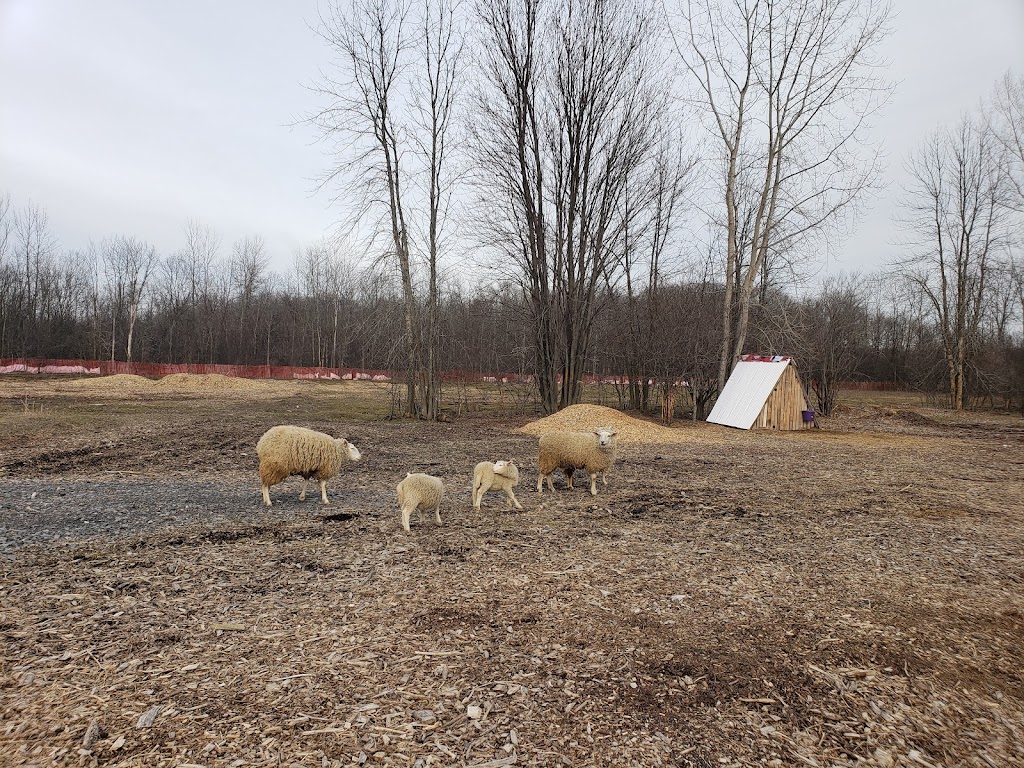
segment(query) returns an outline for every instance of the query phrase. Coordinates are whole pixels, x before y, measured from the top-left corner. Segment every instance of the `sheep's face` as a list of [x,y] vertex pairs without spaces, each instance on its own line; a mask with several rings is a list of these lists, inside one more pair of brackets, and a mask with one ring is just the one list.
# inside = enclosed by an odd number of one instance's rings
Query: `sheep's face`
[[510,460],[507,465],[506,469],[502,474],[510,479],[514,482],[518,482],[519,475],[517,466]]
[[343,453],[347,453],[349,460],[357,462],[361,459],[361,454],[355,445],[343,438],[339,438],[334,442],[339,446],[339,450]]
[[598,437],[598,445],[603,448],[611,446],[613,443],[613,439],[617,433],[613,430],[609,429],[600,429],[594,430],[594,434]]
[[494,474],[509,478],[514,480],[518,480],[518,470],[513,460],[501,460],[493,464],[494,470]]

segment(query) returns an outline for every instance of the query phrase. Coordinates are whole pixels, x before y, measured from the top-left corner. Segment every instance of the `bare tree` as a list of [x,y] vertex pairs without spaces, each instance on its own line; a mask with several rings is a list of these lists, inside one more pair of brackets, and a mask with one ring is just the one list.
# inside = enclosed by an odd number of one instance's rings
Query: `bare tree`
[[914,182],[906,192],[904,226],[917,237],[910,243],[919,251],[904,266],[905,277],[927,300],[941,335],[951,407],[959,411],[965,404],[965,384],[976,347],[978,330],[985,314],[989,276],[1007,243],[1009,218],[1007,169],[996,138],[983,122],[964,116],[955,129],[936,131],[907,163]]
[[156,296],[155,301],[163,321],[162,326],[161,340],[158,346],[169,360],[187,360],[187,354],[178,343],[177,333],[180,326],[184,326],[186,337],[191,328],[193,335],[198,330],[188,322],[190,302],[190,268],[183,250],[168,256],[159,263],[155,276],[156,282],[154,289]]
[[477,3],[476,11],[482,27],[482,56],[483,82],[474,99],[478,118],[470,127],[477,166],[483,171],[479,182],[484,191],[480,209],[490,234],[488,243],[515,267],[507,272],[517,281],[526,299],[534,351],[534,368],[542,409],[549,413],[558,409],[556,333],[551,264],[548,257],[549,217],[545,186],[547,173],[542,142],[542,73],[544,66],[538,34],[540,0],[496,0]]
[[228,278],[220,257],[221,237],[210,227],[195,219],[188,219],[184,225],[185,245],[180,254],[187,278],[188,292],[188,325],[192,332],[193,348],[188,356],[197,362],[212,362],[217,354],[218,343],[224,331],[219,317],[220,309],[228,291]]
[[[682,60],[696,87],[698,105],[706,115],[719,150],[713,156],[724,197],[724,215],[717,215],[726,243],[725,298],[719,380],[722,387],[734,362],[744,352],[753,288],[770,256],[797,249],[819,234],[855,201],[876,174],[875,153],[865,150],[867,120],[891,91],[878,73],[879,63],[871,57],[885,34],[889,7],[879,0],[688,0],[682,12],[686,43],[679,43]],[[744,201],[752,202],[749,235],[742,234]]]
[[348,82],[327,81],[320,91],[332,100],[331,106],[317,117],[328,131],[337,131],[371,139],[370,146],[359,158],[375,176],[385,195],[393,250],[400,271],[404,301],[404,332],[407,371],[405,408],[408,415],[418,415],[419,407],[416,391],[416,379],[421,359],[408,227],[405,208],[404,188],[406,177],[401,163],[400,130],[397,120],[399,80],[409,44],[408,4],[389,0],[363,0],[355,3],[347,14],[337,5],[330,6],[331,17],[323,21],[321,33],[330,46],[344,58]]
[[475,97],[479,118],[474,126],[473,142],[491,241],[509,260],[530,306],[542,406],[547,412],[579,401],[603,287],[615,285],[622,274],[630,208],[625,197],[631,175],[651,172],[660,136],[665,132],[664,103],[658,94],[666,73],[658,70],[656,13],[643,2],[500,0],[476,6],[483,33],[484,78]]
[[0,262],[3,262],[6,258],[10,248],[11,239],[11,233],[13,226],[13,215],[11,205],[11,199],[9,193],[0,194]]
[[11,249],[11,234],[13,226],[13,217],[10,194],[4,192],[0,197],[0,357],[12,351],[12,346],[9,340],[9,330],[18,316],[15,300],[18,292],[17,266],[8,262],[8,255]]
[[426,352],[423,375],[424,416],[433,421],[438,417],[440,406],[440,381],[436,359],[440,342],[438,316],[438,273],[442,230],[451,193],[451,181],[448,169],[450,150],[449,146],[462,52],[462,40],[455,32],[457,4],[448,0],[437,0],[436,15],[429,0],[425,5],[422,22],[422,58],[425,74],[425,84],[419,100],[420,124],[427,126],[426,140],[419,142],[421,154],[427,159],[427,226],[426,241],[428,280],[427,312],[424,330]]
[[[355,0],[348,9],[333,3],[321,21],[320,35],[338,56],[337,77],[325,75],[317,89],[329,105],[309,119],[328,137],[338,142],[345,155],[340,165],[326,177],[325,183],[343,180],[354,162],[362,177],[345,185],[349,191],[360,191],[361,205],[354,218],[375,210],[383,210],[393,256],[400,274],[404,306],[404,340],[406,364],[405,413],[436,419],[438,399],[435,363],[438,261],[441,247],[440,234],[449,186],[446,163],[460,47],[452,4],[449,0],[427,1],[417,7],[423,24],[414,24],[412,3],[402,0]],[[428,178],[425,248],[428,276],[427,312],[422,328],[414,281],[413,240],[414,207],[412,178],[420,165]],[[409,93],[415,90],[422,95],[417,116],[408,104]]]
[[814,394],[817,413],[826,416],[831,416],[837,403],[840,383],[848,379],[866,354],[868,318],[864,286],[860,277],[839,275],[827,278],[816,294],[802,304],[802,338],[795,344],[800,354],[801,372]]
[[240,357],[255,350],[258,336],[258,322],[253,321],[252,315],[256,312],[254,305],[257,296],[264,286],[270,257],[266,254],[264,238],[258,235],[250,235],[234,243],[229,263],[229,272],[233,298],[237,301],[238,331],[238,340],[237,353]]
[[629,403],[632,408],[645,411],[649,409],[653,376],[657,374],[669,379],[674,374],[682,374],[682,370],[668,371],[667,348],[678,345],[678,339],[667,334],[663,322],[664,257],[675,228],[684,191],[696,161],[682,157],[679,137],[672,137],[674,141],[664,140],[660,145],[650,173],[644,173],[639,181],[631,177],[624,202],[623,269],[627,310],[626,329],[628,340],[623,369],[629,380]]
[[1024,212],[1024,75],[1015,76],[1008,72],[998,83],[992,100],[990,120],[996,137],[1003,149],[1008,167],[1010,181],[1016,193],[1010,204],[1019,212]]
[[116,327],[118,316],[121,312],[126,312],[125,360],[131,364],[133,357],[133,340],[140,307],[151,275],[157,263],[156,249],[151,245],[134,237],[118,236],[105,240],[101,248],[106,280],[111,297],[112,334],[111,339],[111,360],[115,359],[116,341]]
[[314,365],[325,367],[336,367],[339,363],[342,328],[342,306],[351,300],[353,285],[350,262],[344,256],[338,246],[327,240],[323,240],[308,246],[297,253],[295,263],[299,289],[305,301],[304,312]]
[[30,203],[14,214],[11,232],[13,257],[21,272],[21,289],[19,293],[21,333],[21,355],[25,357],[39,353],[38,342],[38,328],[42,307],[40,296],[43,290],[43,274],[57,250],[57,241],[49,227],[48,213],[42,206]]

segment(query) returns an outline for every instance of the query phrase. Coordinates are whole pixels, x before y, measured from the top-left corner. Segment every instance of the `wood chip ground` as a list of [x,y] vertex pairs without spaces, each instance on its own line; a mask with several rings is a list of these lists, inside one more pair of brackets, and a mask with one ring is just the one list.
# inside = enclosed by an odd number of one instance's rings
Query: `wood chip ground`
[[[1024,430],[1020,417],[956,416],[908,407],[851,409],[819,430],[782,434],[748,433],[702,424],[668,428],[620,414],[583,409],[560,416],[579,428],[614,425],[620,432],[620,460],[595,499],[585,489],[536,494],[536,432],[557,424],[481,417],[439,424],[344,419],[358,391],[334,385],[256,398],[180,392],[177,401],[132,394],[98,401],[64,382],[31,384],[39,410],[25,409],[20,385],[0,385],[0,526],[10,544],[0,559],[0,766],[691,766],[1010,767],[1024,764]],[[253,446],[263,429],[285,421],[347,435],[365,456],[327,485],[333,504],[324,509],[313,492],[300,504],[296,479],[272,488],[273,509],[261,507]],[[393,485],[408,471],[426,471],[445,479],[444,525],[414,516],[411,535],[399,528]],[[522,512],[507,511],[503,494],[488,494],[479,513],[469,505],[472,466],[503,457],[520,462]],[[108,532],[105,521],[112,510],[139,516],[132,534]]]

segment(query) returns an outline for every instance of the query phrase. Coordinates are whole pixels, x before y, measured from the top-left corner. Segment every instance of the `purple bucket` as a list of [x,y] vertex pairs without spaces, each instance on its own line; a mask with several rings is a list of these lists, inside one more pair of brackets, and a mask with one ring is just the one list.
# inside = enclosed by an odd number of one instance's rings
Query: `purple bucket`
[[815,416],[815,410],[802,410],[802,418],[805,423],[810,423],[814,422]]

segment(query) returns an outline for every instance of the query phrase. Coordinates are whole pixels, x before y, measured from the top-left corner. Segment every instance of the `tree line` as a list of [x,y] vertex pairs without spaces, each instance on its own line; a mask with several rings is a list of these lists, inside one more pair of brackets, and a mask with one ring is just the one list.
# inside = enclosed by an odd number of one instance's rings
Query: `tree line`
[[[902,256],[877,274],[833,277],[810,288],[820,254],[878,182],[880,148],[869,123],[893,92],[876,53],[889,28],[890,7],[874,0],[496,0],[469,5],[448,0],[352,0],[327,4],[317,27],[335,62],[314,86],[324,106],[309,116],[334,158],[321,179],[346,217],[345,236],[310,244],[295,253],[290,271],[272,275],[265,245],[257,234],[226,247],[210,227],[187,221],[179,250],[165,255],[130,235],[111,235],[82,252],[64,253],[51,235],[44,207],[0,202],[0,355],[384,368],[404,371],[406,414],[436,418],[443,369],[531,373],[538,406],[547,413],[580,400],[585,375],[628,375],[622,404],[650,410],[657,387],[686,386],[693,415],[703,417],[741,353],[764,350],[795,355],[823,414],[835,405],[836,383],[848,377],[939,392],[954,409],[982,400],[1003,406],[1020,402],[1024,310],[1020,242],[1024,197],[1024,79],[1010,74],[956,126],[938,127],[905,162],[911,179],[899,214]],[[452,276],[469,263],[484,277],[474,286]],[[348,242],[372,258],[355,260]]]
[[[290,270],[273,273],[263,240],[253,235],[226,247],[212,230],[193,221],[182,227],[183,248],[163,257],[141,240],[115,235],[84,251],[62,249],[51,232],[45,209],[29,203],[18,209],[3,195],[0,210],[0,358],[116,359],[145,362],[307,366],[402,370],[405,304],[398,277],[374,265],[364,266],[329,242],[316,242],[296,252]],[[942,322],[913,279],[894,280],[888,271],[867,275],[838,275],[800,293],[772,287],[758,296],[751,313],[749,350],[793,355],[816,408],[827,415],[835,405],[839,382],[857,381],[936,394],[936,402],[949,402]],[[682,266],[683,277],[637,288],[605,286],[599,294],[591,347],[581,373],[606,378],[628,376],[619,389],[621,406],[651,412],[671,388],[690,416],[704,418],[717,395],[724,284],[711,278],[711,259]],[[442,277],[438,291],[437,370],[534,375],[535,353],[530,307],[519,286],[501,281],[468,289]],[[972,337],[964,384],[966,403],[1018,409],[1024,407],[1024,333],[1020,274],[1004,270],[990,276],[981,321]],[[528,394],[541,407],[539,386]]]

